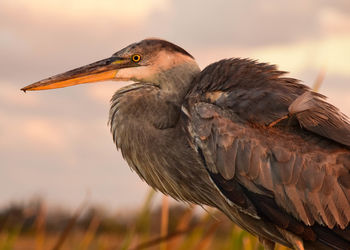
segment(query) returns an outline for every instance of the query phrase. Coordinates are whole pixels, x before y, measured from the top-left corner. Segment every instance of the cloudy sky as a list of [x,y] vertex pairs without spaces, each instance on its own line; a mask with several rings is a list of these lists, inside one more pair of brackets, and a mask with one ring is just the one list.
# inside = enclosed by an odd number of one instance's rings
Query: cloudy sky
[[89,194],[90,202],[100,204],[112,209],[135,206],[141,203],[148,188],[127,166],[113,144],[107,125],[109,100],[115,90],[124,84],[109,82],[78,86],[50,91],[23,93],[19,91],[21,87],[47,77],[109,56],[124,46],[147,37],[160,37],[178,44],[193,54],[202,67],[222,58],[237,57],[249,57],[279,65],[280,69],[290,72],[291,76],[301,79],[306,85],[312,85],[321,69],[326,69],[326,76],[321,91],[346,114],[350,115],[350,0],[296,0],[292,1],[270,0],[235,1],[143,0],[123,1],[110,0],[0,0],[0,206],[16,201],[28,200],[32,197],[42,196],[50,203],[74,208]]

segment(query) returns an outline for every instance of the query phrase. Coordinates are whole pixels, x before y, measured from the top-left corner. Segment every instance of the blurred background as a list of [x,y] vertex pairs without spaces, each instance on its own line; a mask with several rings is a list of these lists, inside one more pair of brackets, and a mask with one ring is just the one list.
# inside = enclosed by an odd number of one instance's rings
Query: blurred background
[[20,88],[31,83],[61,72],[105,58],[127,45],[148,37],[159,37],[173,42],[189,51],[197,60],[201,68],[222,58],[237,57],[248,57],[275,64],[282,70],[290,72],[290,76],[301,79],[306,85],[312,86],[321,72],[325,72],[320,92],[329,97],[331,102],[341,109],[345,114],[350,115],[350,0],[297,0],[291,1],[269,0],[236,1],[140,0],[125,1],[117,0],[0,0],[0,209],[16,202],[25,202],[38,198],[44,199],[47,205],[75,209],[84,200],[112,211],[139,208],[143,203],[149,188],[129,168],[113,144],[107,123],[110,97],[124,84],[112,82],[98,83],[48,91],[21,93]]

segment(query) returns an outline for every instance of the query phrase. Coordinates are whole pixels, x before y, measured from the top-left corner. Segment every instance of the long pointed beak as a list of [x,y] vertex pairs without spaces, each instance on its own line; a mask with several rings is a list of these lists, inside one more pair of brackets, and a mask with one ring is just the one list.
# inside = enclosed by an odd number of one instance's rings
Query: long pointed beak
[[128,59],[117,57],[112,57],[95,62],[91,64],[74,69],[61,74],[56,75],[29,85],[21,89],[23,92],[27,91],[42,90],[60,88],[66,87],[79,84],[109,80],[114,79],[119,69],[133,66]]

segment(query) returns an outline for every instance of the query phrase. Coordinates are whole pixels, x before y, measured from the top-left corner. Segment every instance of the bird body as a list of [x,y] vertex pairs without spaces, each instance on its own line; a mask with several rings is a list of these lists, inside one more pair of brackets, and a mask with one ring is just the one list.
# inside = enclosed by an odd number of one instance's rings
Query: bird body
[[346,117],[336,108],[325,101],[323,96],[314,92],[294,79],[283,76],[285,72],[278,71],[275,66],[246,59],[227,59],[212,64],[201,71],[192,56],[181,48],[164,40],[147,39],[122,49],[110,58],[28,85],[22,90],[36,90],[62,87],[86,82],[106,79],[131,80],[136,82],[117,91],[111,99],[109,122],[114,142],[131,168],[152,187],[179,200],[218,208],[237,224],[259,237],[266,247],[272,248],[276,242],[298,249],[350,249],[350,236],[348,232],[350,217],[350,125]]

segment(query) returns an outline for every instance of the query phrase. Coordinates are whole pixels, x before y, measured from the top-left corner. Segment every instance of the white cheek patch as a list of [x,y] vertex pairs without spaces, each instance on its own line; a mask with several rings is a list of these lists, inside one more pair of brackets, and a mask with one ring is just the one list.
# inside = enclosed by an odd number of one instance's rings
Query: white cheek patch
[[143,80],[151,80],[154,75],[156,74],[157,70],[152,67],[148,66],[141,66],[137,67],[127,68],[120,69],[117,73],[115,77],[116,80],[120,80],[124,81],[129,80],[136,80],[134,81]]

